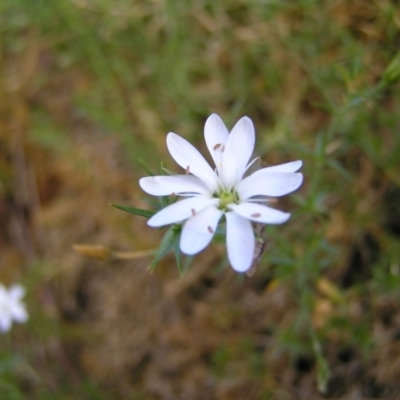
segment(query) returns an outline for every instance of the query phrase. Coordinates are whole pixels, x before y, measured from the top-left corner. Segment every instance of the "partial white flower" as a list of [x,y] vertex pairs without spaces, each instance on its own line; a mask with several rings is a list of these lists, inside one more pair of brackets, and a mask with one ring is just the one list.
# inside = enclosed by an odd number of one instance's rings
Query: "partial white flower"
[[0,283],[0,332],[7,332],[11,329],[12,321],[20,323],[25,323],[28,319],[28,315],[26,311],[25,306],[21,300],[25,294],[25,290],[22,286],[17,284],[11,286],[8,290]]
[[281,224],[289,219],[291,215],[259,203],[267,203],[271,198],[285,195],[299,188],[303,180],[303,175],[295,172],[302,167],[302,161],[296,161],[261,169],[244,178],[247,168],[256,160],[249,163],[255,145],[255,133],[252,121],[247,117],[240,118],[230,133],[219,116],[213,113],[206,121],[204,133],[207,146],[215,165],[214,171],[201,154],[188,141],[172,132],[167,135],[167,147],[172,157],[186,171],[185,175],[143,177],[139,182],[142,189],[152,195],[158,196],[175,195],[186,198],[166,207],[149,219],[148,226],[157,227],[175,223],[184,222],[180,242],[180,248],[183,253],[190,255],[198,253],[210,243],[221,217],[225,215],[227,227],[227,249],[229,261],[234,269],[239,272],[245,272],[250,268],[253,259],[255,240],[251,221],[263,224]]

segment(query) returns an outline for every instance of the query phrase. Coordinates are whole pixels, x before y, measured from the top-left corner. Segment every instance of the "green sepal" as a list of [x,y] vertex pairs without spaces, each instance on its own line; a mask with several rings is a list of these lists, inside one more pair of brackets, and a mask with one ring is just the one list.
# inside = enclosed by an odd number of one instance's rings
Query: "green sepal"
[[176,251],[179,251],[179,241],[181,233],[182,225],[172,225],[168,230],[161,241],[160,245],[156,253],[155,257],[151,263],[148,267],[151,271],[159,261],[166,255],[170,252],[174,250],[177,261],[180,270],[180,252],[178,258]]
[[148,218],[152,217],[156,212],[157,211],[150,210],[140,209],[132,207],[120,205],[113,204],[109,204],[112,206],[123,211],[125,211],[132,214],[138,215],[143,217]]
[[174,249],[174,253],[179,272],[181,276],[182,278],[183,276],[183,272],[181,262],[181,254],[179,244],[179,239],[175,244]]

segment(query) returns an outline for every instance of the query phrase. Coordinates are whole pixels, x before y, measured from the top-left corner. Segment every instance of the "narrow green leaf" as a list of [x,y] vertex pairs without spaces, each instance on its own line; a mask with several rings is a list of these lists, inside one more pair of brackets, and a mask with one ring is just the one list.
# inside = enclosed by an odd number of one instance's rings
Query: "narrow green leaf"
[[334,159],[331,159],[327,161],[327,165],[339,172],[345,179],[349,181],[353,178],[351,174],[341,163]]
[[316,356],[317,379],[317,383],[318,389],[322,394],[326,393],[327,389],[328,382],[330,374],[330,369],[327,361],[323,353],[321,344],[318,338],[316,333],[313,328],[309,328],[311,329],[310,335],[311,334],[312,347]]
[[109,204],[112,206],[123,211],[125,211],[132,214],[138,215],[143,217],[148,218],[152,217],[156,212],[157,211],[150,210],[140,209],[132,207],[120,205],[113,204]]
[[387,85],[394,84],[399,80],[400,76],[400,52],[398,52],[391,61],[385,70],[383,74],[381,79],[384,84]]
[[318,390],[324,395],[327,391],[327,387],[330,374],[330,371],[329,366],[326,360],[323,356],[317,356],[317,361],[316,365],[317,369],[317,380]]
[[138,161],[143,168],[150,176],[154,176],[155,175],[147,166],[142,159],[138,159]]

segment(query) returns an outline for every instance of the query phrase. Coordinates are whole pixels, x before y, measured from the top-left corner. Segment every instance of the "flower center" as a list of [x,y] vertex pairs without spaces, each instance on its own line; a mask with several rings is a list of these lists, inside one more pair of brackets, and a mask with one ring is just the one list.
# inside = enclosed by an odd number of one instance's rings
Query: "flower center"
[[228,192],[225,192],[227,191],[221,192],[214,197],[216,197],[220,199],[220,203],[218,208],[225,211],[228,205],[233,203],[238,204],[239,200],[239,197],[236,191],[232,190]]

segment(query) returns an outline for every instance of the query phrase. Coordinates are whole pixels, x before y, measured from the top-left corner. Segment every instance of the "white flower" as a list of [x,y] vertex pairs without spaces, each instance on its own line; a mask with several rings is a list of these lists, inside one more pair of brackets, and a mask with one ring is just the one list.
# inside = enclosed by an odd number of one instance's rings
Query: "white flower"
[[228,258],[233,268],[239,272],[246,272],[252,264],[255,242],[251,221],[263,224],[280,224],[289,220],[290,214],[259,204],[261,202],[267,202],[270,198],[285,195],[297,189],[302,183],[303,177],[301,173],[295,173],[302,165],[301,160],[261,169],[244,178],[245,172],[252,163],[248,163],[254,149],[255,135],[253,123],[248,117],[240,118],[230,133],[219,116],[213,113],[206,121],[204,132],[206,144],[216,166],[214,171],[197,149],[184,139],[174,133],[167,134],[167,147],[174,160],[186,171],[186,175],[156,176],[142,178],[139,182],[142,189],[148,193],[155,196],[176,195],[186,198],[164,208],[149,219],[148,226],[156,227],[186,221],[183,226],[179,247],[184,254],[193,255],[204,249],[210,242],[222,216],[225,215],[226,223]]
[[28,318],[28,315],[25,309],[25,307],[21,300],[25,293],[25,289],[20,285],[12,285],[8,290],[0,283],[0,332],[7,332],[10,330],[13,320],[19,323],[27,322]]

